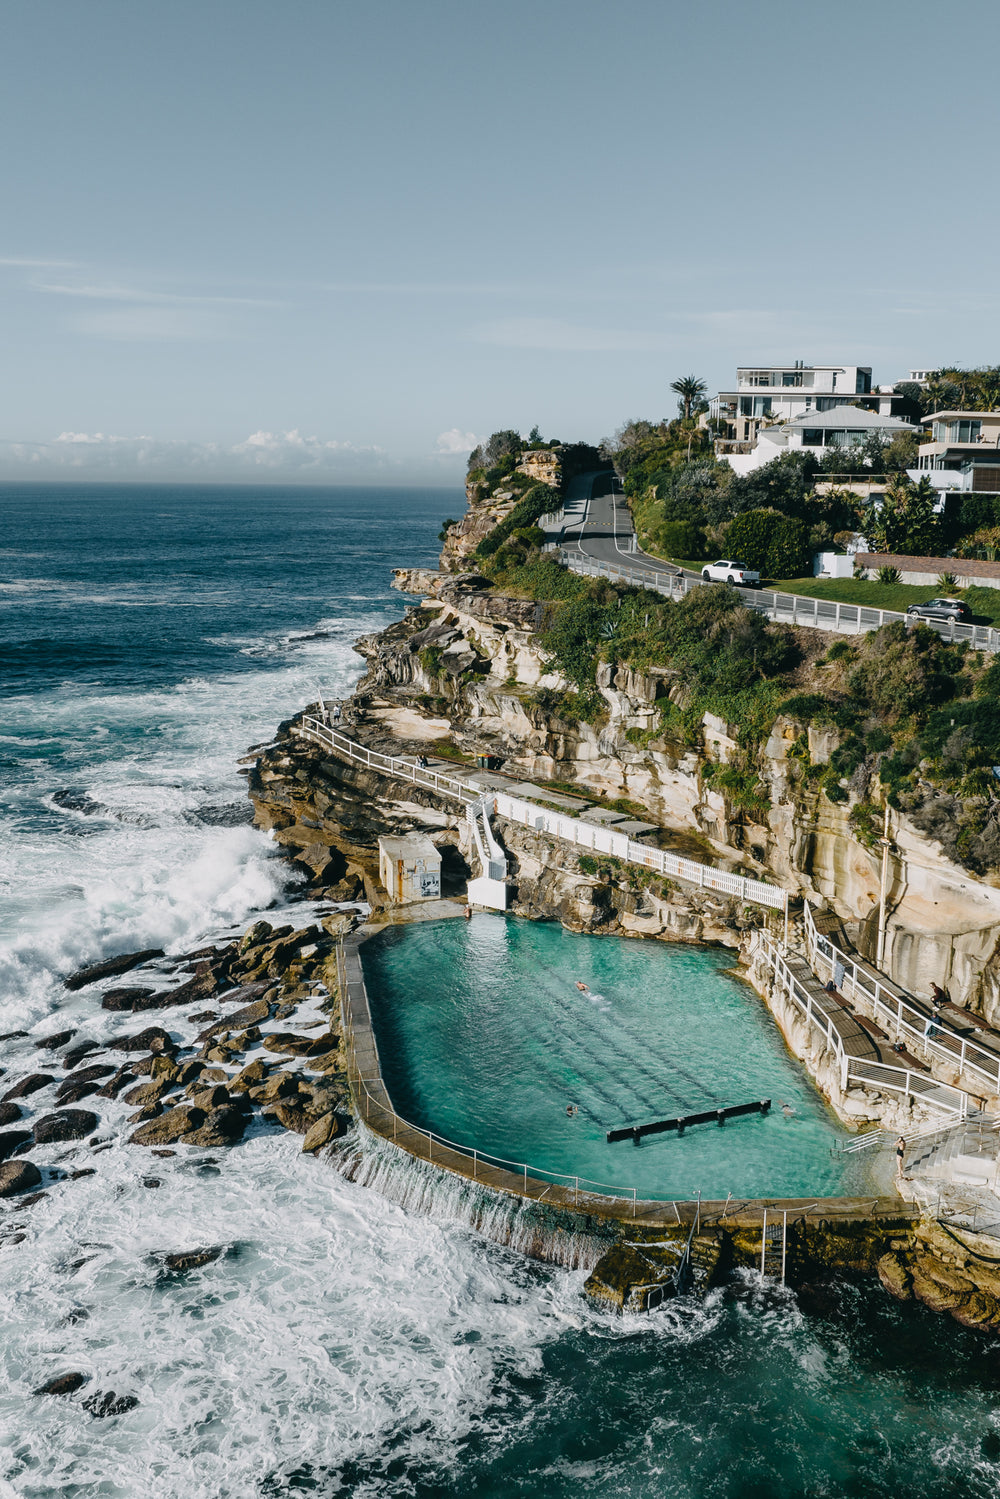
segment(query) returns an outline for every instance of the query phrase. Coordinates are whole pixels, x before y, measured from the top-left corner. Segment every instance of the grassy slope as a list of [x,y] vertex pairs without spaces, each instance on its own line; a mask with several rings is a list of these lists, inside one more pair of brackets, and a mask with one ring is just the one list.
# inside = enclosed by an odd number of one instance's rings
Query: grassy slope
[[[872,580],[800,578],[768,582],[765,587],[793,594],[902,612],[911,604],[924,602],[939,596],[961,597],[961,591],[902,584],[881,584]],[[1000,624],[1000,590],[994,590],[997,602],[988,610],[974,615],[977,623]]]

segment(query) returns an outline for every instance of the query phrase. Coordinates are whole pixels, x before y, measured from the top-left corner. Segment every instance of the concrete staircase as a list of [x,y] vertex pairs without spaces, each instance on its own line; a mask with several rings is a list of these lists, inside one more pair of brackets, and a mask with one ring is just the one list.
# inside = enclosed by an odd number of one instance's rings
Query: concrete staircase
[[994,1186],[997,1179],[1000,1149],[1000,1135],[997,1122],[986,1116],[970,1116],[966,1121],[945,1127],[914,1142],[907,1154],[905,1162],[905,1175],[913,1177],[932,1177],[945,1181],[980,1187]]

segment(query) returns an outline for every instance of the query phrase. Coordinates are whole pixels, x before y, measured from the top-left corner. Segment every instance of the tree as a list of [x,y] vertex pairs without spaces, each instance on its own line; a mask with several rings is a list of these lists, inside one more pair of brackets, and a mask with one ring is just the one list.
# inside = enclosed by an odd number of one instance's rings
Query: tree
[[505,429],[492,434],[486,443],[474,449],[469,458],[468,465],[469,471],[479,468],[490,470],[507,457],[518,457],[524,446],[524,442],[519,433],[510,429]]
[[809,564],[809,538],[803,520],[781,514],[775,510],[757,509],[741,513],[729,525],[726,535],[727,555],[770,578],[787,578],[804,576]]
[[936,555],[943,543],[941,523],[935,509],[938,497],[928,477],[923,477],[916,486],[905,473],[893,475],[881,501],[873,499],[865,510],[863,521],[864,534],[876,551],[919,556]]
[[[768,508],[805,518],[815,503],[812,490],[818,467],[815,457],[810,453],[788,452],[744,476],[734,476],[725,495],[730,515],[737,515],[747,510]],[[715,522],[724,518],[708,509],[709,520]]]
[[707,390],[705,382],[693,375],[688,375],[671,382],[670,389],[680,397],[679,405],[685,420],[689,420],[692,415],[693,407],[702,402]]

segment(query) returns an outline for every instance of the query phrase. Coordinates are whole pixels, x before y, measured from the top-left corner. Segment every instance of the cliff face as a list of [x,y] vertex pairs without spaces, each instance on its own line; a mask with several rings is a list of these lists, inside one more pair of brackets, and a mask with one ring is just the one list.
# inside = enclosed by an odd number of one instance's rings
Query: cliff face
[[[660,699],[679,689],[668,673],[643,674],[602,664],[597,677],[607,716],[599,726],[576,722],[565,711],[567,685],[539,645],[543,605],[493,596],[474,575],[402,575],[403,586],[427,585],[433,592],[399,624],[358,644],[368,666],[344,719],[365,743],[391,753],[429,753],[449,744],[467,757],[497,755],[506,773],[524,781],[561,783],[605,805],[615,801],[662,829],[661,841],[703,859],[775,880],[811,900],[828,903],[848,924],[862,952],[875,957],[881,852],[860,843],[849,822],[850,802],[832,803],[804,776],[800,754],[804,727],[791,719],[779,719],[761,755],[759,793],[767,814],[744,811],[713,785],[711,769],[733,757],[736,729],[706,714],[700,741],[695,747],[658,733]],[[259,818],[329,887],[366,879],[373,894],[378,831],[423,829],[446,847],[456,881],[472,861],[461,807],[324,757],[286,735],[278,749],[264,756],[250,783]],[[938,844],[904,815],[894,823],[885,968],[909,990],[925,994],[933,980],[992,1020],[1000,1017],[1000,889],[951,862]],[[640,887],[616,870],[583,872],[575,855],[514,828],[502,830],[515,866],[515,910],[558,917],[573,927],[724,941],[736,947],[747,927],[762,919],[723,900],[657,883]],[[830,758],[837,736],[808,732],[813,761]]]

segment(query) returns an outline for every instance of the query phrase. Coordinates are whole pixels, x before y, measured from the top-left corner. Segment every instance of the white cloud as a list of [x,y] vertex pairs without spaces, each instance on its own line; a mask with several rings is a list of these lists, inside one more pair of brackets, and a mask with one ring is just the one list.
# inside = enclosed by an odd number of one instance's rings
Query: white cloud
[[483,441],[472,432],[464,432],[457,428],[453,428],[439,434],[437,441],[437,453],[451,455],[463,455],[469,453]]
[[130,437],[100,432],[64,431],[49,443],[0,442],[0,475],[29,473],[38,478],[71,471],[79,478],[112,474],[119,478],[166,478],[177,477],[238,480],[241,476],[260,475],[338,479],[361,477],[392,468],[382,449],[304,435],[297,428],[284,432],[257,431],[238,444],[200,443],[157,439],[148,435]]

